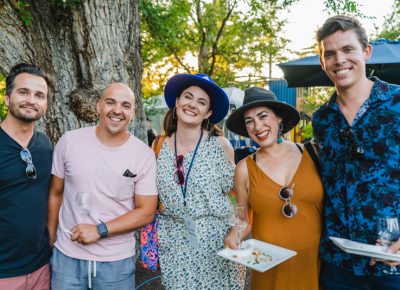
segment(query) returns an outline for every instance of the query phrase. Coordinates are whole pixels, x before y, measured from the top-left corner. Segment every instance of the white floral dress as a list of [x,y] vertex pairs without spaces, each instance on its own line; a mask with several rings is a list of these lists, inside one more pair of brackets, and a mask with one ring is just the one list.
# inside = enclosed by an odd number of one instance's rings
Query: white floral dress
[[[231,205],[227,195],[233,185],[234,168],[227,158],[222,147],[218,143],[215,137],[209,137],[200,144],[191,169],[187,187],[187,204],[185,208],[181,187],[175,182],[174,175],[176,170],[175,163],[175,155],[169,148],[166,141],[162,146],[157,161],[157,179],[161,210],[158,232],[159,242],[159,254],[163,285],[167,289],[185,289],[189,290],[208,289],[229,290],[244,289],[245,268],[229,261],[217,255],[218,251],[224,248],[224,238],[228,231],[227,218]],[[188,213],[194,221],[198,246],[194,248],[190,246],[183,217]],[[194,151],[184,154],[184,172],[186,177]]]

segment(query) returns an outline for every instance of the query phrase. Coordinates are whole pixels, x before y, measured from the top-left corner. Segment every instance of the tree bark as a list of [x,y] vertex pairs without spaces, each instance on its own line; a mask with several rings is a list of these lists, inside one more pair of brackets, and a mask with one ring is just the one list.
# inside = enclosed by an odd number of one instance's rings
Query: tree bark
[[37,125],[39,130],[46,132],[54,144],[65,131],[96,124],[97,120],[97,115],[95,111],[95,103],[101,92],[108,84],[115,82],[123,82],[131,87],[136,97],[136,120],[129,128],[139,139],[146,140],[146,132],[144,120],[144,113],[141,97],[141,87],[142,65],[140,53],[139,38],[140,26],[138,0],[83,0],[75,7],[63,7],[55,4],[54,0],[25,0],[30,6],[28,10],[32,18],[30,24],[26,26],[16,0],[0,0],[0,73],[7,74],[11,67],[20,62],[35,63],[55,77],[54,93],[45,116]]

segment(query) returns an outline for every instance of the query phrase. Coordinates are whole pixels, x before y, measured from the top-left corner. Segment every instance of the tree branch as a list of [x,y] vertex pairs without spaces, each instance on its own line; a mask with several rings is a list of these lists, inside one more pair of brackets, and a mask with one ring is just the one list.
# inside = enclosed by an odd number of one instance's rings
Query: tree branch
[[235,7],[236,2],[230,7],[227,8],[229,9],[227,14],[224,18],[222,22],[216,37],[213,43],[211,55],[211,58],[212,62],[209,71],[209,75],[212,75],[214,68],[216,60],[216,57],[218,49],[218,44],[220,37],[221,37],[226,24],[226,23],[232,14],[233,11]]
[[178,55],[172,46],[168,45],[168,48],[170,51],[174,56],[174,57],[183,68],[190,74],[191,72],[190,68],[186,66],[183,62],[183,61]]
[[199,72],[201,72],[201,66],[202,62],[201,59],[203,58],[206,41],[206,34],[204,30],[204,28],[202,24],[201,11],[200,0],[197,0],[196,3],[196,14],[198,22],[198,27],[199,31],[201,34],[201,42],[199,51],[198,68]]

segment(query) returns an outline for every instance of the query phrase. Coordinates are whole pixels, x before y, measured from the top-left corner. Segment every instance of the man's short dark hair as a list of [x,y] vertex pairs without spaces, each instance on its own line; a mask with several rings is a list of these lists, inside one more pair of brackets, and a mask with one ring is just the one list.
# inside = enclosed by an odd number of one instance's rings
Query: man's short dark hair
[[51,77],[41,68],[36,65],[32,64],[22,63],[20,63],[11,68],[11,69],[9,73],[6,78],[6,95],[10,96],[13,89],[16,76],[22,73],[27,73],[41,77],[46,81],[48,88],[48,98],[50,97],[50,93],[53,88],[53,83]]
[[327,19],[321,28],[319,28],[316,34],[317,45],[318,47],[318,52],[321,53],[321,43],[326,37],[331,35],[337,31],[340,30],[344,31],[353,30],[356,34],[360,42],[364,49],[368,46],[368,38],[365,29],[361,25],[361,24],[357,19],[347,16],[342,15],[338,15]]

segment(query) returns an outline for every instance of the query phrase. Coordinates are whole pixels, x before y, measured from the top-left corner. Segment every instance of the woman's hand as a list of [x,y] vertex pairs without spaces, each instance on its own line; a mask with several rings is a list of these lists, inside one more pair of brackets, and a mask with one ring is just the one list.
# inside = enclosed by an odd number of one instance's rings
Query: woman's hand
[[224,240],[224,244],[225,248],[236,249],[238,248],[238,232],[236,231],[237,230],[231,229],[227,235]]

